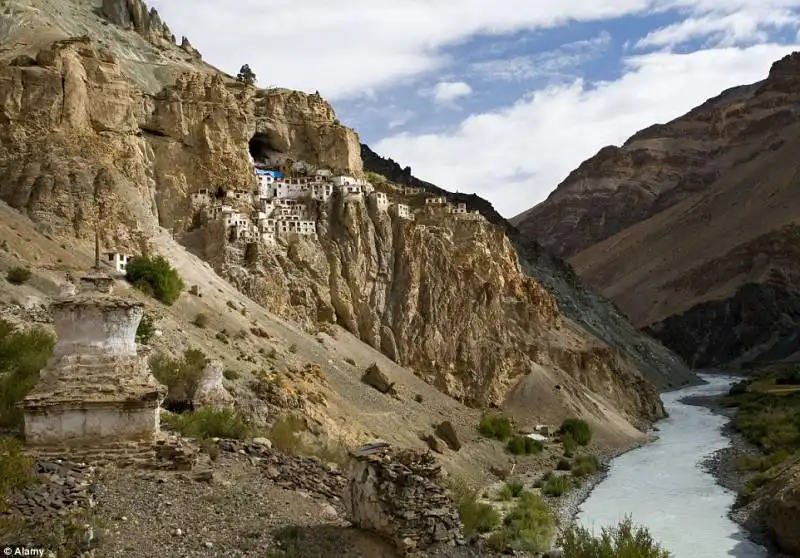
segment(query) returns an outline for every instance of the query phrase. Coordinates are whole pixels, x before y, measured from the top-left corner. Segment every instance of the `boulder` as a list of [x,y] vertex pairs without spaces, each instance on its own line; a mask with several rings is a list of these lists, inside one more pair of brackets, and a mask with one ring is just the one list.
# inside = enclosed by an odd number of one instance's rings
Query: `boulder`
[[438,437],[445,441],[449,448],[454,451],[458,451],[462,446],[457,434],[455,428],[450,421],[445,421],[436,426],[435,433]]
[[362,382],[374,388],[382,393],[392,395],[396,393],[394,389],[394,383],[390,382],[389,379],[384,372],[380,369],[376,363],[374,363],[368,367],[361,379]]
[[429,435],[424,439],[430,449],[436,453],[443,454],[446,445],[441,439],[436,437],[437,436]]

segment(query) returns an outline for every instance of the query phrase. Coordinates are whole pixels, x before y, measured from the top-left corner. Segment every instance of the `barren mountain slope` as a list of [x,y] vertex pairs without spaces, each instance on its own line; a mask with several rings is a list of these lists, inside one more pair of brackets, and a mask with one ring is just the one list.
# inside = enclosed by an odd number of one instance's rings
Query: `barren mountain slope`
[[798,278],[797,221],[800,216],[800,163],[795,155],[800,141],[800,125],[797,121],[800,77],[800,53],[776,62],[763,82],[730,90],[670,123],[651,127],[633,136],[622,148],[607,147],[571,174],[546,201],[513,219],[523,235],[539,240],[557,253],[566,255],[582,277],[614,301],[636,326],[644,327],[693,366],[712,366],[741,360],[786,358],[800,349],[796,331],[800,312],[800,300],[795,287]]

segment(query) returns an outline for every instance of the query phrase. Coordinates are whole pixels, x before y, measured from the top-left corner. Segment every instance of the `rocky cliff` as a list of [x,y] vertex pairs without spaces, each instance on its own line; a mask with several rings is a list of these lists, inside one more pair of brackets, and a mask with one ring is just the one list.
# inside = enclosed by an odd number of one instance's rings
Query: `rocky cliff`
[[800,141],[797,106],[800,77],[800,52],[776,62],[763,82],[731,89],[671,122],[654,126],[635,134],[621,147],[606,147],[574,171],[547,200],[512,220],[525,238],[536,239],[556,253],[568,258],[582,278],[613,300],[635,325],[646,329],[695,366],[716,366],[733,362],[782,358],[800,350],[796,337],[797,297],[796,219],[800,216],[800,197],[796,196],[800,166],[793,155]]
[[14,1],[0,17],[0,42],[21,45],[0,53],[0,198],[35,219],[52,232],[86,237],[99,219],[103,220],[104,245],[133,248],[160,226],[180,230],[190,225],[188,193],[206,187],[254,187],[255,181],[247,157],[248,149],[357,174],[361,172],[358,136],[339,124],[330,105],[317,95],[277,89],[264,91],[238,84],[228,76],[203,63],[196,55],[177,45],[154,9],[149,12],[140,0],[106,0],[95,14],[86,7],[79,10],[58,1],[37,0],[23,4]]
[[540,244],[524,237],[512,225],[496,212],[489,202],[473,194],[451,193],[413,176],[409,167],[404,168],[391,159],[384,158],[375,153],[367,146],[362,144],[361,151],[365,170],[378,173],[398,183],[424,188],[439,195],[444,195],[453,203],[465,203],[471,208],[477,209],[487,221],[503,231],[518,259],[521,271],[545,287],[555,299],[561,312],[588,332],[629,359],[644,376],[660,388],[674,387],[697,381],[695,377],[677,357],[659,343],[636,331],[615,306],[587,285],[578,277],[569,264],[547,252]]
[[[412,223],[390,216],[364,201],[335,200],[313,207],[318,225],[318,239],[292,239],[273,248],[230,241],[219,222],[204,222],[190,203],[189,194],[204,188],[253,190],[257,186],[247,154],[287,165],[297,162],[360,176],[363,170],[357,134],[339,124],[330,105],[318,95],[278,89],[262,90],[241,84],[202,62],[196,54],[176,45],[163,22],[138,0],[105,1],[96,11],[78,9],[60,0],[39,0],[28,4],[13,3],[0,28],[3,44],[23,44],[0,55],[0,198],[30,217],[51,236],[86,239],[99,224],[103,245],[134,254],[150,244],[159,227],[170,229],[192,251],[201,255],[242,291],[274,313],[312,329],[334,321],[444,392],[472,405],[501,405],[522,378],[539,378],[550,386],[542,397],[554,416],[586,411],[610,425],[609,412],[640,426],[664,414],[655,388],[640,375],[639,368],[664,385],[691,381],[692,375],[666,352],[636,336],[608,306],[599,305],[583,316],[581,303],[563,313],[559,306],[587,298],[575,280],[552,279],[561,271],[532,272],[545,255],[522,262],[502,223],[423,213]],[[518,405],[528,415],[545,411]]]

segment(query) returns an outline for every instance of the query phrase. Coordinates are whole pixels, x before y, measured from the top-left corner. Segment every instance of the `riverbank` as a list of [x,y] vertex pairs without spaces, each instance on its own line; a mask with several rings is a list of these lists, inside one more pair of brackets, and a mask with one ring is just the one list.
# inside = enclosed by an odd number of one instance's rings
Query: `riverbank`
[[584,478],[580,486],[572,490],[557,500],[551,511],[558,524],[556,537],[575,523],[580,510],[580,506],[588,499],[594,489],[607,478],[612,461],[621,455],[639,448],[657,439],[653,434],[649,434],[646,441],[633,443],[620,448],[601,450],[597,455],[601,465],[598,472]]
[[747,456],[757,456],[762,453],[733,428],[732,421],[736,411],[721,404],[723,395],[716,396],[691,396],[681,399],[680,403],[707,408],[714,414],[726,417],[728,420],[721,430],[721,434],[730,441],[730,445],[713,453],[701,462],[701,466],[713,477],[718,485],[737,494],[736,502],[728,513],[728,517],[746,531],[750,540],[766,548],[768,553],[767,558],[792,558],[778,551],[759,518],[752,517],[752,511],[746,507],[747,500],[743,495],[747,484],[752,475],[741,470],[739,463]]

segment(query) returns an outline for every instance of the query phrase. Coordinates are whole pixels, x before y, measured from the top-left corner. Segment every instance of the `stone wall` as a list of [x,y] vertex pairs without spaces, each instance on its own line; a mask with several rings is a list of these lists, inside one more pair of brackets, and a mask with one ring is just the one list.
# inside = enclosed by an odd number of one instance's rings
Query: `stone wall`
[[461,521],[454,504],[440,483],[441,467],[430,453],[423,453],[412,450],[394,450],[386,444],[372,444],[353,453],[347,476],[347,484],[344,496],[344,504],[352,522],[362,528],[372,530],[393,541],[398,548],[405,551],[423,550],[435,546],[451,546],[464,544]]

